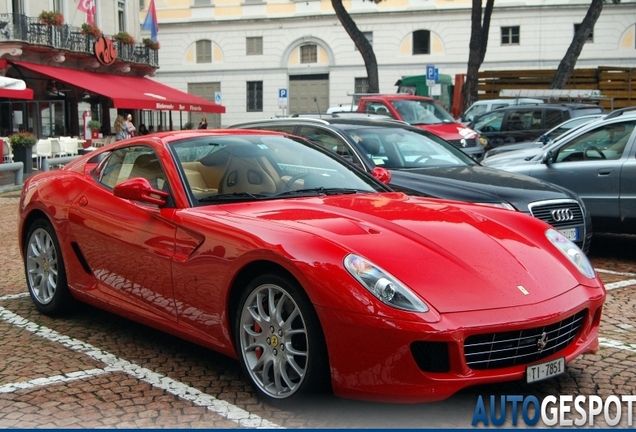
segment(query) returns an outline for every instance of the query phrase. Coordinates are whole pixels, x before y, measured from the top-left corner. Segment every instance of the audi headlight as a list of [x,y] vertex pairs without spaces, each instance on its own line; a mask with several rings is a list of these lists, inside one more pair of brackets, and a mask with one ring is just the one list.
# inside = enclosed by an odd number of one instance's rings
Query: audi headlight
[[579,249],[577,245],[572,242],[559,232],[553,229],[548,229],[545,234],[549,241],[567,257],[585,277],[592,279],[596,276],[595,272],[590,262],[584,253]]
[[344,266],[356,280],[360,283],[377,298],[384,303],[395,308],[415,312],[427,312],[429,309],[416,295],[394,277],[369,261],[356,255],[350,254],[344,258]]
[[497,202],[493,203],[475,203],[475,204],[487,206],[491,206],[505,209],[510,210],[516,211],[516,210],[513,206],[508,203],[504,202]]

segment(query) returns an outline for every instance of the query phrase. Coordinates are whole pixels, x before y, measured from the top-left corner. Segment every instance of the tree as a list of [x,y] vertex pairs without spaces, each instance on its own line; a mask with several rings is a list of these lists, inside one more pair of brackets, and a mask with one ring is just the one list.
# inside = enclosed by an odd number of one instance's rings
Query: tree
[[[377,61],[371,44],[364,35],[358,28],[356,24],[344,7],[341,0],[332,0],[332,5],[337,16],[340,22],[351,38],[363,58],[367,72],[368,86],[368,93],[379,93],[379,82]],[[377,4],[383,0],[369,0]]]
[[[494,0],[486,0],[486,7],[482,10],[482,0],[472,0],[471,23],[471,38],[469,44],[469,55],[466,79],[463,90],[463,103],[462,112],[478,99],[478,76],[479,70],[484,60],[487,47],[490,23],[492,13],[494,5]],[[483,24],[482,21],[482,11],[483,13]]]
[[[573,70],[584,45],[593,29],[595,24],[601,13],[603,6],[604,0],[592,0],[591,4],[585,17],[575,33],[572,41],[565,55],[561,61],[550,85],[550,89],[563,89],[565,86],[569,77]],[[613,0],[616,4],[618,1]]]

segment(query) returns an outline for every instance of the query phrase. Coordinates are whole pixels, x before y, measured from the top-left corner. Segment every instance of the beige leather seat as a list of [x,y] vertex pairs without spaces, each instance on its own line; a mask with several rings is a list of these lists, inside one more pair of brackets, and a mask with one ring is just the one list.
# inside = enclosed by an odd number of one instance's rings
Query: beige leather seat
[[158,159],[155,154],[144,154],[137,157],[130,172],[129,178],[141,177],[147,179],[155,189],[162,189],[165,183],[165,176]]
[[226,168],[219,187],[219,194],[232,193],[252,193],[256,194],[265,193],[275,193],[277,190],[277,184],[281,182],[271,166],[264,156],[254,157],[243,157],[231,156],[227,163]]

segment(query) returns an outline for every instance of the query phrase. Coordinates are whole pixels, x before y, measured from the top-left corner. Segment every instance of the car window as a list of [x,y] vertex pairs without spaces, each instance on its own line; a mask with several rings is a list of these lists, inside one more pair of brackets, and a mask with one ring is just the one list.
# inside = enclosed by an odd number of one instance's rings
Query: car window
[[115,150],[105,159],[101,162],[98,168],[99,175],[98,180],[100,183],[111,189],[116,185],[122,182],[133,178],[140,177],[147,179],[155,189],[164,189],[166,185],[166,176],[156,154],[150,147],[144,146],[130,146]]
[[559,110],[554,110],[546,109],[545,112],[545,128],[550,129],[560,124],[565,120],[563,115],[563,111]]
[[538,113],[539,123],[541,119],[541,111],[531,110],[516,109],[514,110],[509,110],[506,123],[506,130],[513,131],[519,131],[528,130],[532,128],[535,117],[535,113]]
[[380,102],[371,102],[367,104],[366,103],[365,111],[368,113],[377,114],[379,109],[381,115],[382,114],[387,115],[391,116],[390,115],[389,111],[386,105]]
[[636,125],[636,119],[635,121],[607,124],[594,129],[574,139],[570,142],[559,149],[558,153],[555,158],[556,162],[590,161],[606,159],[611,160],[620,159]]
[[487,104],[481,104],[477,105],[472,105],[465,113],[462,117],[464,121],[471,121],[476,117],[487,112],[488,108]]
[[548,142],[552,141],[559,137],[563,134],[591,121],[592,119],[588,117],[584,117],[582,118],[575,118],[571,119],[559,124],[558,126],[554,128],[548,133],[545,136]]
[[493,113],[485,115],[475,121],[474,128],[482,132],[497,132],[501,131],[502,126],[505,112],[493,112]]
[[299,130],[299,134],[319,144],[323,147],[336,153],[348,160],[352,162],[353,157],[349,146],[338,136],[332,132],[311,126],[301,126]]
[[271,125],[269,126],[249,127],[252,129],[262,129],[281,132],[288,133],[294,133],[295,126],[293,125]]

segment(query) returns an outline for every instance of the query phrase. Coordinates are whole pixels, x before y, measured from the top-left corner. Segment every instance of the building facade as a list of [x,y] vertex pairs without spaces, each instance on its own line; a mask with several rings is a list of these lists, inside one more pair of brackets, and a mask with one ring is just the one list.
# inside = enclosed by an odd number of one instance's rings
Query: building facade
[[[158,15],[161,63],[155,77],[162,82],[204,97],[220,99],[228,111],[220,118],[216,118],[217,126],[242,121],[299,112],[324,111],[330,106],[351,103],[350,93],[364,91],[366,72],[362,58],[335,15],[330,0],[155,0]],[[443,74],[453,75],[466,73],[470,32],[471,1],[463,0],[385,0],[378,4],[361,0],[343,2],[359,28],[372,43],[377,58],[381,92],[395,93],[395,82],[403,76],[425,74],[427,65],[434,65]],[[530,0],[498,0],[493,11],[487,53],[481,70],[521,69],[556,69],[571,42],[576,26],[584,19],[590,1]],[[577,62],[577,68],[604,66],[636,67],[636,1],[624,0],[617,4],[607,2]],[[286,90],[287,100],[281,100],[280,89]]]

